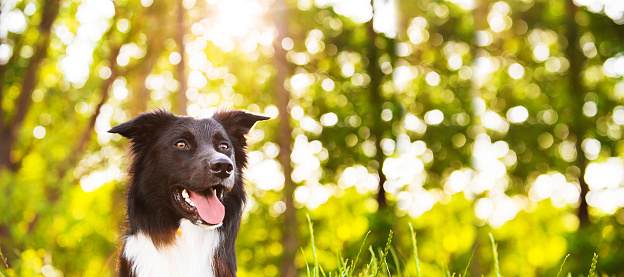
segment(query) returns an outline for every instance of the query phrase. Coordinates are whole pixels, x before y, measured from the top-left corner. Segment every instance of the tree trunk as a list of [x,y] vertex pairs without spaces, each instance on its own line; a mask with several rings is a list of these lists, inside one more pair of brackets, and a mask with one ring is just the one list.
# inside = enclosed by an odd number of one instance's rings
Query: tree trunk
[[[0,110],[0,123],[0,174],[4,174],[1,171],[8,170],[14,172],[18,170],[18,166],[21,162],[12,156],[12,149],[14,149],[18,131],[22,124],[31,106],[32,101],[31,96],[34,89],[38,83],[38,73],[43,60],[46,57],[50,39],[51,26],[59,12],[59,0],[52,0],[50,1],[44,1],[42,5],[42,18],[39,27],[40,36],[34,48],[34,54],[27,65],[22,82],[22,86],[20,94],[16,100],[15,107],[15,112],[12,119],[9,119],[9,115]],[[10,225],[0,224],[0,242],[5,248],[12,249],[12,243],[10,239],[11,231]],[[12,64],[8,63],[3,66],[0,78],[4,77],[4,71]],[[4,85],[4,81],[1,79],[0,87]],[[3,98],[0,98],[0,107],[2,103]],[[19,55],[16,52],[12,55]],[[10,192],[2,191],[7,194]],[[10,59],[14,61],[17,59]],[[0,95],[2,90],[0,88]]]
[[582,146],[582,142],[585,136],[586,125],[586,120],[581,113],[584,102],[583,98],[585,93],[581,83],[581,72],[584,60],[583,55],[580,51],[579,46],[578,28],[574,18],[577,11],[577,7],[572,0],[566,0],[566,10],[568,14],[566,18],[567,31],[566,36],[568,43],[566,54],[570,63],[568,77],[569,87],[574,105],[574,110],[579,113],[578,117],[571,123],[570,129],[576,138],[576,164],[580,170],[579,182],[580,188],[580,203],[577,211],[577,215],[581,228],[590,225],[586,195],[590,191],[584,177],[587,165],[587,161]]
[[165,24],[168,21],[162,20],[167,17],[167,2],[156,2],[148,8],[147,22],[145,27],[147,38],[147,48],[145,56],[137,69],[138,75],[134,81],[133,94],[131,101],[131,116],[133,117],[147,110],[150,97],[150,92],[146,85],[146,80],[152,71],[163,49],[165,41],[168,35],[168,30]]
[[[39,32],[40,36],[34,49],[34,54],[27,65],[22,82],[22,86],[20,94],[16,100],[15,107],[15,112],[12,119],[7,123],[5,119],[6,114],[2,115],[0,123],[1,142],[0,151],[0,170],[9,170],[14,171],[18,169],[15,165],[19,163],[15,158],[11,156],[11,151],[14,147],[15,140],[17,139],[17,133],[23,122],[30,108],[32,101],[31,96],[34,89],[38,83],[38,75],[43,59],[46,57],[50,39],[51,26],[59,12],[59,0],[43,1],[42,14],[42,18],[39,27]],[[3,67],[3,71],[11,65],[7,63]],[[19,55],[15,52],[14,55]]]
[[[96,107],[95,112],[90,118],[86,126],[76,144],[73,151],[63,164],[59,170],[58,176],[60,181],[64,178],[68,170],[74,166],[82,155],[91,139],[98,116],[100,115],[102,106],[106,103],[110,96],[109,91],[114,81],[119,75],[119,69],[115,66],[115,62],[120,50],[122,44],[121,44],[112,49],[109,59],[109,63],[111,66],[111,76],[103,82],[100,90],[101,90],[102,95]],[[49,198],[52,195],[48,195]]]
[[[488,5],[492,0],[474,0],[475,8],[472,12],[473,23],[471,52],[472,60],[470,64],[474,72],[476,65],[475,60],[481,56],[481,51],[487,51],[485,48],[477,45],[477,31],[486,30],[488,27],[487,19]],[[468,93],[471,100],[480,99],[482,95],[482,80],[479,80],[473,75],[471,79],[471,85]],[[481,276],[484,272],[484,266],[480,260],[481,259],[473,259],[470,268],[471,276]],[[469,124],[474,125],[478,124],[476,118],[480,117],[476,113],[475,109],[471,108],[469,111],[471,120]],[[473,249],[475,249],[479,246],[481,237],[476,235],[473,242]],[[474,170],[474,165],[471,161],[471,166]],[[475,153],[471,151],[471,156]],[[476,135],[470,139],[476,138]],[[475,130],[479,130],[477,127]]]
[[177,30],[175,34],[176,45],[181,56],[181,60],[176,67],[177,75],[179,83],[179,88],[176,94],[175,98],[174,113],[181,115],[186,115],[187,103],[187,99],[186,92],[188,87],[187,82],[187,77],[185,65],[186,54],[185,53],[185,45],[183,39],[186,32],[186,27],[184,15],[186,11],[183,5],[183,0],[178,0],[177,11],[177,25],[176,23]]
[[11,149],[14,139],[14,135],[9,132],[8,128],[3,125],[0,129],[0,171],[6,170],[15,171],[14,164],[11,157]]
[[284,172],[285,182],[283,192],[283,200],[286,205],[283,218],[282,235],[283,254],[280,267],[280,275],[283,277],[292,277],[296,275],[294,264],[294,259],[298,248],[298,242],[297,235],[298,225],[295,208],[293,204],[294,200],[293,195],[296,186],[291,177],[292,169],[290,157],[291,155],[291,138],[292,129],[290,125],[290,114],[288,105],[290,97],[288,91],[284,88],[284,83],[290,70],[286,57],[286,52],[281,45],[281,41],[288,35],[287,22],[287,10],[284,0],[276,0],[273,9],[276,13],[274,18],[278,33],[278,35],[274,42],[274,50],[275,48],[274,60],[277,70],[274,86],[279,113],[278,132],[278,143],[280,150],[278,158]]
[[[383,171],[386,156],[383,151],[381,143],[385,134],[390,134],[392,123],[382,121],[381,117],[383,104],[389,100],[382,93],[383,80],[385,76],[381,69],[379,62],[381,56],[380,52],[384,51],[391,57],[391,61],[394,61],[394,56],[393,41],[380,34],[374,30],[373,18],[364,25],[367,36],[366,45],[366,57],[368,61],[366,68],[367,73],[370,77],[370,82],[368,85],[368,103],[363,107],[359,113],[365,115],[368,121],[371,134],[371,139],[374,139],[376,152],[373,160],[377,166],[376,170],[379,179],[376,200],[378,205],[378,209],[375,214],[370,214],[368,220],[370,225],[371,233],[380,235],[372,237],[369,244],[375,249],[382,249],[387,242],[387,238],[381,234],[386,234],[391,230],[395,220],[394,210],[389,207],[386,195],[386,191],[384,185],[387,181],[387,177]],[[377,45],[378,42],[383,42],[385,39],[385,49],[381,50]],[[375,6],[375,1],[371,1],[371,5]]]
[[[372,125],[370,128],[375,140],[376,151],[375,160],[378,165],[377,171],[379,178],[379,183],[378,192],[376,198],[378,204],[379,210],[384,210],[387,206],[387,202],[384,185],[387,179],[382,169],[385,158],[381,146],[381,142],[384,132],[381,119],[382,104],[384,100],[381,94],[381,89],[383,74],[378,64],[379,58],[380,58],[379,51],[375,43],[379,35],[374,29],[373,24],[373,19],[371,18],[366,24],[368,38],[367,43],[367,54],[368,62],[367,71],[370,77],[369,89],[370,91],[369,96],[371,100]],[[374,1],[370,4],[374,6]]]
[[[100,88],[102,95],[96,107],[94,114],[90,116],[87,124],[84,128],[81,135],[77,140],[72,152],[63,162],[59,163],[57,174],[58,182],[53,185],[46,186],[46,195],[48,205],[55,206],[62,197],[63,192],[68,188],[62,186],[69,183],[63,182],[63,180],[71,169],[75,168],[75,166],[84,153],[93,135],[94,128],[98,117],[100,115],[102,106],[107,102],[110,96],[110,89],[114,81],[120,74],[119,69],[116,65],[116,59],[121,51],[121,46],[129,41],[132,32],[126,38],[124,42],[120,42],[119,44],[111,48],[111,52],[108,59],[108,63],[111,67],[111,74],[108,79],[104,80]],[[29,226],[29,230],[35,229],[40,222],[40,217],[36,216]],[[114,29],[114,24],[104,36],[109,38]],[[118,14],[117,9],[115,14]]]

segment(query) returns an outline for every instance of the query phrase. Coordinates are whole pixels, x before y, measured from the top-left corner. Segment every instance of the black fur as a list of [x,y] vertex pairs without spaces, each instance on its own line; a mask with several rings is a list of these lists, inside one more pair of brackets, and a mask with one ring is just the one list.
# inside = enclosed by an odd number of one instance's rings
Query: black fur
[[[158,247],[165,246],[173,242],[181,219],[188,216],[177,204],[173,196],[174,191],[181,186],[190,190],[202,190],[219,181],[208,169],[207,162],[215,155],[226,154],[234,163],[233,184],[231,190],[224,192],[221,201],[225,207],[225,216],[222,226],[218,228],[222,239],[216,252],[214,263],[216,276],[236,276],[235,240],[238,232],[245,198],[242,170],[247,164],[247,144],[245,136],[256,122],[270,118],[241,111],[218,111],[212,118],[200,119],[177,116],[162,110],[152,112],[143,114],[127,122],[113,128],[108,132],[117,133],[130,139],[132,144],[130,150],[134,157],[129,171],[131,175],[127,201],[127,236],[142,232],[150,237],[154,245]],[[120,255],[119,276],[132,276],[130,261]],[[177,149],[176,144],[180,139],[188,144],[189,149]],[[225,143],[232,147],[224,151],[219,149],[220,143]]]

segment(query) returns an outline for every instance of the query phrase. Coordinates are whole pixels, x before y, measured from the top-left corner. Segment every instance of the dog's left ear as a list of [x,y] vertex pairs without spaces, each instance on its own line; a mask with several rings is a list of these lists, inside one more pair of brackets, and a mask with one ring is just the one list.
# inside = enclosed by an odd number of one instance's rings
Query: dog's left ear
[[250,130],[256,122],[270,119],[270,117],[250,113],[243,111],[226,111],[222,112],[217,112],[213,118],[221,123],[229,135],[234,137],[238,139],[244,139],[244,136],[249,133]]

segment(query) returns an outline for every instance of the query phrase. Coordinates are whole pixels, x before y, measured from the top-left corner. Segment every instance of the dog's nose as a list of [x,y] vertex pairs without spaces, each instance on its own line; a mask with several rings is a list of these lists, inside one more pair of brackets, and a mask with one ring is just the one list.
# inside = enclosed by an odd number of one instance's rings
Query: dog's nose
[[226,178],[230,176],[232,173],[233,169],[233,165],[229,159],[223,158],[219,158],[215,160],[210,162],[209,165],[210,171],[218,177],[222,178]]

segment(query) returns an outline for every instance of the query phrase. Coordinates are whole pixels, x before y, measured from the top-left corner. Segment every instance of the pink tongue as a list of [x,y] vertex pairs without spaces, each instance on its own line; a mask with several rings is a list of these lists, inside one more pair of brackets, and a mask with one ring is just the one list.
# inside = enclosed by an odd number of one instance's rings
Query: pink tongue
[[220,223],[223,221],[225,214],[225,208],[214,193],[212,193],[206,196],[197,193],[189,190],[190,192],[190,197],[198,211],[199,214],[202,219],[209,224],[215,225]]

